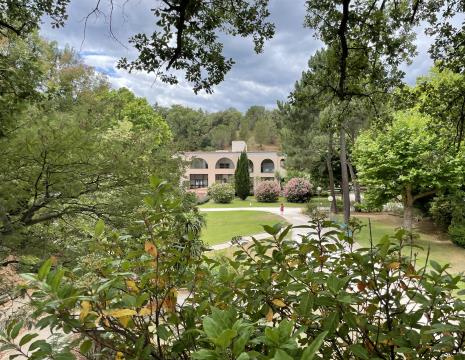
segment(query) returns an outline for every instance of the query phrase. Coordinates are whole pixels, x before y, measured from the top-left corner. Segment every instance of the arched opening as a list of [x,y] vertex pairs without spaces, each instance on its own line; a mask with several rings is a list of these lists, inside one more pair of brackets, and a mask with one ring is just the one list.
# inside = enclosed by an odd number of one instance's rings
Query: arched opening
[[208,164],[204,159],[200,158],[193,158],[191,164],[191,169],[208,169]]
[[275,166],[273,161],[269,159],[266,159],[262,161],[261,166],[261,172],[264,173],[273,173],[275,169]]
[[228,158],[222,158],[218,160],[215,167],[217,169],[234,169],[234,164],[232,160]]
[[249,173],[253,173],[254,169],[254,167],[253,163],[249,158],[248,163],[248,165]]

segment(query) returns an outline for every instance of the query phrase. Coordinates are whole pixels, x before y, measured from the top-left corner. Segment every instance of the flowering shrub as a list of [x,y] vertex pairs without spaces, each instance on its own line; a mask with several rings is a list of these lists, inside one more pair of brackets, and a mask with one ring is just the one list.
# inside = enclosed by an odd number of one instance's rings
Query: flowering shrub
[[281,191],[279,183],[272,181],[263,181],[258,183],[254,190],[255,197],[258,202],[276,202],[278,199]]
[[213,199],[215,203],[229,203],[233,200],[235,196],[235,192],[234,188],[231,184],[227,183],[215,183],[208,188],[208,195]]
[[287,201],[296,203],[300,203],[307,202],[311,195],[312,186],[310,182],[303,178],[293,178],[289,180],[284,189],[284,195],[287,199]]

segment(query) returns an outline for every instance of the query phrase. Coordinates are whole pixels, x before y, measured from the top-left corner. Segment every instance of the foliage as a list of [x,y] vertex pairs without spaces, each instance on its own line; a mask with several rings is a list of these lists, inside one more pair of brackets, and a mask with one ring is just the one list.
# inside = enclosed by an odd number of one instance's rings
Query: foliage
[[238,197],[242,200],[246,199],[250,193],[250,189],[251,185],[250,181],[249,166],[247,155],[245,151],[241,153],[241,154],[238,160],[237,165],[235,172],[234,178],[235,182],[235,191]]
[[288,202],[296,202],[300,203],[307,202],[310,198],[312,191],[312,184],[307,180],[303,178],[291,178],[287,183],[284,188],[284,192],[283,193],[286,198]]
[[414,87],[405,87],[398,93],[397,100],[401,107],[417,107],[419,111],[432,117],[436,120],[433,126],[437,132],[446,137],[450,143],[455,145],[456,149],[459,149],[465,135],[465,108],[463,105],[465,102],[465,74],[455,73],[448,69],[440,70],[434,66],[428,75],[419,77]]
[[457,245],[465,248],[465,224],[463,223],[456,223],[452,222],[448,229],[448,233],[449,235],[451,240]]
[[197,197],[197,201],[196,204],[199,205],[205,204],[209,202],[210,198],[208,195],[203,195],[205,196],[201,196]]
[[269,117],[264,117],[255,122],[255,128],[255,135],[254,135],[256,143],[261,146],[265,144],[275,144],[277,139],[277,135],[278,133],[275,122]]
[[464,203],[464,191],[460,189],[455,191],[444,194],[440,194],[433,199],[430,203],[429,212],[436,224],[444,230],[447,230],[452,241],[460,246],[465,247],[465,209],[463,205]]
[[190,151],[199,150],[210,145],[211,141],[208,137],[208,133],[210,129],[206,115],[202,110],[195,110],[179,105],[173,105],[172,107],[166,110],[165,118],[170,127],[171,130],[178,149],[182,151]]
[[21,112],[26,110],[27,105],[39,100],[40,96],[39,89],[43,89],[47,87],[46,74],[50,66],[52,49],[51,45],[47,44],[36,35],[32,34],[24,38],[14,37],[10,39],[4,39],[0,37],[0,138],[6,136],[18,126],[17,119],[21,116]]
[[369,201],[364,200],[360,203],[354,203],[353,205],[356,212],[368,213],[379,212],[380,212],[384,209],[380,206],[376,206],[369,202]]
[[156,27],[151,35],[140,33],[132,37],[130,41],[139,53],[138,58],[132,61],[124,58],[119,62],[118,66],[126,69],[154,73],[164,82],[175,84],[179,82],[176,71],[184,69],[185,79],[193,84],[194,93],[204,89],[207,93],[212,93],[212,86],[222,82],[226,73],[230,70],[234,62],[223,55],[223,45],[218,39],[218,33],[246,37],[252,37],[255,47],[255,52],[260,53],[263,49],[264,41],[272,37],[274,33],[274,26],[266,20],[269,15],[267,7],[269,0],[255,0],[251,2],[243,0],[228,1],[224,0],[199,2],[190,0],[180,2],[169,0],[153,9]]
[[64,26],[64,22],[67,18],[66,10],[70,0],[15,0],[11,1],[2,1],[0,4],[0,36],[25,36],[33,31],[38,29],[40,23],[43,17],[47,17],[51,21],[52,27],[56,28]]
[[256,123],[264,121],[272,129],[272,136],[267,136],[262,144],[267,145],[275,143],[278,132],[277,128],[279,119],[273,112],[263,108],[263,111],[256,111],[255,108],[261,108],[254,106],[250,107],[245,116],[235,108],[231,108],[221,111],[210,113],[179,105],[174,105],[168,108],[158,106],[154,109],[163,116],[169,125],[173,135],[174,142],[178,150],[183,151],[214,150],[228,148],[233,140],[243,140],[247,142],[248,139],[254,137],[257,132],[261,131],[265,133],[269,133],[268,128],[264,130],[259,127],[256,130]]
[[47,75],[41,98],[34,104],[25,104],[25,110],[15,116],[16,127],[0,140],[0,151],[3,157],[0,166],[0,239],[2,253],[48,255],[56,252],[74,258],[73,252],[85,250],[83,244],[73,239],[85,237],[87,233],[87,220],[101,217],[117,228],[140,203],[142,189],[150,173],[158,174],[165,173],[174,181],[179,178],[179,161],[172,157],[170,146],[171,135],[167,124],[153,109],[145,99],[138,98],[127,89],[110,90],[106,79],[94,73],[93,69],[83,64],[70,49],[60,50],[39,40],[37,46],[43,46],[49,57],[54,59]]
[[[448,266],[430,260],[428,268],[416,263],[406,231],[400,230],[392,237],[387,236],[369,248],[353,249],[353,240],[347,233],[357,233],[361,228],[352,222],[348,231],[337,230],[337,225],[317,218],[306,228],[307,232],[299,242],[287,238],[293,226],[264,226],[270,237],[247,246],[237,244],[239,249],[229,261],[191,256],[181,248],[171,246],[172,237],[163,224],[171,228],[170,213],[177,209],[159,197],[164,191],[160,183],[154,183],[157,195],[147,197],[148,209],[144,216],[145,233],[137,238],[125,239],[100,225],[96,226],[93,243],[103,260],[97,271],[85,282],[77,283],[77,275],[85,269],[70,271],[47,260],[37,274],[23,275],[29,283],[38,326],[78,334],[73,345],[78,346],[85,355],[92,348],[94,354],[105,357],[152,359],[188,358],[199,359],[344,359],[348,358],[429,359],[452,357],[462,352],[465,333],[464,301],[454,295],[463,281],[462,276],[448,274]],[[45,358],[51,350],[44,340],[36,340],[33,333],[21,335],[21,346],[13,345],[13,339],[18,337],[19,327],[13,322],[0,337],[4,349],[22,350],[28,358]]]
[[463,166],[462,161],[445,143],[443,138],[439,137],[437,133],[429,127],[432,119],[413,110],[408,111],[395,113],[393,123],[384,129],[378,130],[374,129],[364,132],[357,141],[354,151],[355,163],[359,172],[360,181],[368,187],[367,197],[373,205],[381,205],[398,196],[402,196],[404,208],[404,226],[411,228],[413,204],[419,199],[437,193],[440,189],[455,188],[462,183]]
[[280,195],[281,189],[279,183],[275,181],[260,181],[254,188],[254,193],[255,197],[258,202],[276,202]]
[[208,195],[213,199],[215,203],[229,203],[234,199],[235,195],[235,190],[232,184],[226,183],[213,183],[208,189]]

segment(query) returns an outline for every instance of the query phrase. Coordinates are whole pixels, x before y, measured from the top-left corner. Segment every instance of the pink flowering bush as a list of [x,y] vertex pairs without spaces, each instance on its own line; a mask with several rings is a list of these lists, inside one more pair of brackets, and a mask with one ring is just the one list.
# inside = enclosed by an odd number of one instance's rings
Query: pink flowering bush
[[307,180],[303,178],[293,178],[289,180],[284,189],[284,195],[288,202],[301,203],[307,202],[310,198],[312,189],[311,183]]
[[258,202],[276,202],[278,199],[281,191],[279,183],[272,181],[262,181],[256,185],[254,191],[255,197]]

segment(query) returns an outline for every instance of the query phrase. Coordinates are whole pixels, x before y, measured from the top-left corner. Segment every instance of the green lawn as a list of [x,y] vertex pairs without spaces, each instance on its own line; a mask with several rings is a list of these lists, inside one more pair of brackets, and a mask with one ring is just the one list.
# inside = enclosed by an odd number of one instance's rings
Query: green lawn
[[[289,203],[281,196],[278,201],[274,203],[269,203],[257,202],[253,196],[249,196],[246,200],[242,200],[236,197],[231,203],[227,204],[220,204],[214,203],[212,199],[208,202],[199,206],[201,208],[228,208],[251,207],[279,207],[282,202],[285,207],[305,207],[305,204],[299,203]],[[313,203],[319,204],[320,202],[323,206],[328,205],[327,198],[318,198],[316,197],[309,200]]]
[[[420,245],[424,250],[416,249],[418,261],[418,266],[423,266],[425,262],[428,248],[430,246],[430,258],[438,262],[442,265],[449,263],[451,266],[451,272],[457,273],[465,271],[465,249],[454,244],[448,239],[446,234],[439,232],[430,222],[424,222],[419,224],[415,232],[419,234],[419,239],[415,240],[415,244]],[[393,235],[396,228],[399,228],[401,224],[401,218],[396,216],[380,214],[382,215],[375,214],[369,216],[371,220],[373,240],[376,244],[385,234]],[[365,247],[370,246],[369,235],[369,229],[366,225],[359,234],[355,236],[356,242]],[[354,215],[361,220],[363,224],[368,225],[368,216],[360,216]]]
[[242,235],[253,235],[264,232],[262,225],[272,225],[285,221],[282,217],[270,213],[259,211],[226,211],[222,212],[209,212],[205,213],[207,223],[206,227],[203,231],[201,238],[208,244],[213,245],[228,242],[235,236]]

